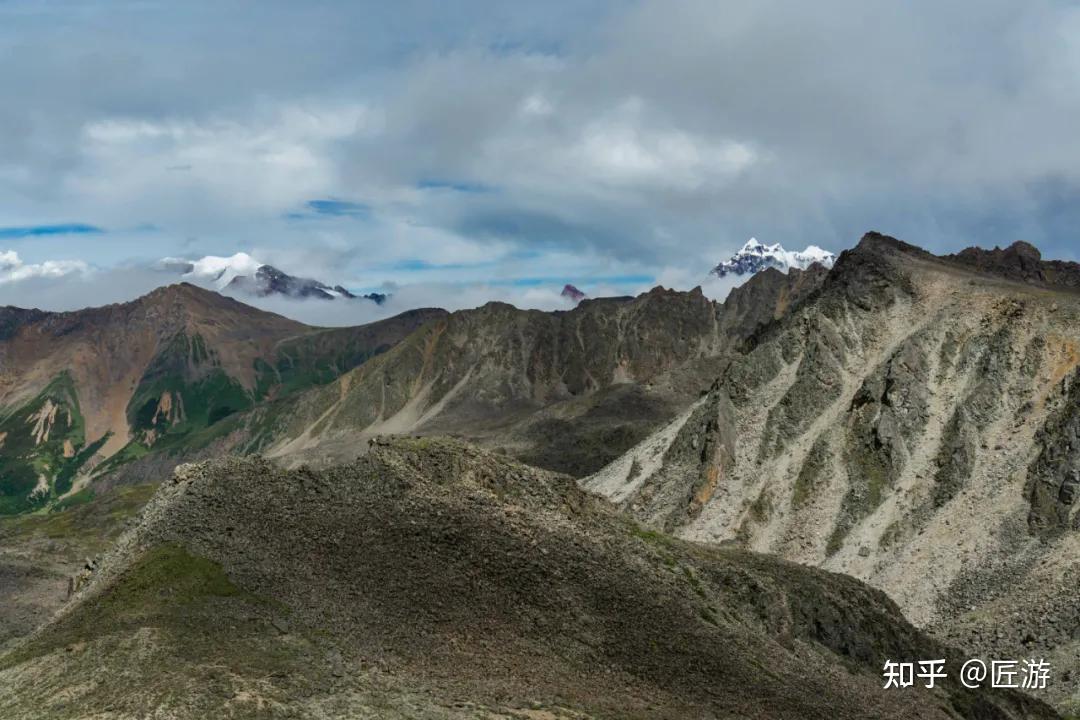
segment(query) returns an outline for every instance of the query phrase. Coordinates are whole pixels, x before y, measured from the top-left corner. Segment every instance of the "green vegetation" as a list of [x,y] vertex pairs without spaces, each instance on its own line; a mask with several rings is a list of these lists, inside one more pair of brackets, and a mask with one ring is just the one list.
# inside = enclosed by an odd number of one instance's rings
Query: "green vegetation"
[[41,508],[69,490],[75,476],[101,445],[104,439],[85,447],[85,425],[72,378],[66,371],[58,375],[36,396],[24,405],[0,413],[0,515],[9,515]]
[[875,511],[882,503],[888,490],[893,484],[893,469],[890,464],[890,458],[874,426],[863,422],[850,432],[846,457],[848,476],[848,489],[841,503],[840,516],[827,543],[826,552],[829,557],[841,548],[846,537],[857,524]]
[[771,516],[773,508],[772,496],[767,488],[761,492],[750,506],[749,511],[750,516],[755,522],[762,523],[767,522]]
[[[92,590],[73,612],[60,617],[32,640],[0,658],[0,671],[24,663],[54,663],[58,652],[61,659],[88,654],[85,662],[75,665],[68,680],[82,689],[76,704],[50,698],[40,701],[50,717],[81,718],[92,708],[94,713],[130,710],[136,717],[136,708],[189,703],[193,717],[218,717],[230,697],[250,686],[243,678],[259,678],[259,692],[279,702],[291,697],[305,697],[311,694],[316,677],[328,673],[325,663],[311,663],[313,642],[295,629],[282,636],[270,622],[288,611],[245,591],[233,583],[220,565],[179,545],[161,545],[145,552],[99,590]],[[88,658],[101,652],[104,657],[126,657],[137,666],[138,687],[132,688],[129,674],[100,675],[99,664]],[[242,705],[227,713],[231,717],[269,717],[257,708]],[[132,638],[138,638],[138,650],[132,648]]]
[[99,493],[88,488],[67,498],[49,509],[14,517],[0,518],[0,543],[11,537],[27,538],[37,537],[69,544],[78,557],[99,552],[107,548],[122,531],[124,521],[135,516],[157,488],[156,483],[130,486],[123,486],[107,492]]
[[104,445],[112,434],[107,433],[98,440],[91,443],[78,451],[70,461],[63,464],[56,476],[55,483],[55,492],[57,496],[65,494],[71,489],[73,481],[78,472]]
[[820,484],[826,479],[823,472],[829,465],[831,457],[827,435],[822,434],[815,442],[808,454],[795,481],[791,503],[793,508],[798,509],[804,507],[816,493]]
[[87,487],[56,502],[51,509],[54,512],[60,512],[92,501],[95,495],[94,490]]
[[257,375],[254,395],[259,401],[271,397],[280,398],[319,385],[328,384],[349,370],[388,350],[391,346],[386,344],[372,346],[371,338],[352,327],[325,331],[292,339],[278,346],[275,359],[271,362],[261,359],[256,361],[255,368]]
[[246,596],[228,578],[218,565],[209,560],[192,555],[180,546],[162,546],[149,551],[135,561],[122,576],[99,595],[86,601],[78,613],[66,617],[53,625],[50,632],[37,639],[21,650],[6,657],[5,661],[12,664],[76,642],[86,643],[102,636],[144,627],[181,630],[184,619],[211,609],[209,605],[215,598],[233,598]]
[[110,457],[95,468],[94,472],[95,476],[101,476],[106,474],[131,461],[136,460],[146,455],[150,452],[149,448],[137,442],[130,442]]
[[148,368],[128,405],[127,414],[135,439],[100,467],[99,475],[147,454],[150,450],[163,451],[201,447],[236,426],[215,427],[233,418],[237,413],[251,408],[254,402],[250,393],[220,367],[217,356],[200,335],[190,336],[176,335]]

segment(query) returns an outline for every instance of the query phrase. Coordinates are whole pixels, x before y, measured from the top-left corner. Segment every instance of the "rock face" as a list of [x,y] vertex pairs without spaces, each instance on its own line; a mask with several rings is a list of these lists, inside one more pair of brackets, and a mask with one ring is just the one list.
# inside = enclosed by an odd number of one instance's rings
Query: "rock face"
[[[1005,656],[1045,655],[1063,669],[1080,667],[1080,600],[1075,593],[1080,557],[1077,505],[1080,337],[1080,296],[1065,287],[1071,268],[1038,260],[1038,254],[1022,246],[994,252],[971,251],[940,259],[892,238],[869,233],[856,249],[844,253],[822,285],[785,317],[753,333],[699,406],[584,483],[613,499],[642,520],[694,540],[729,541],[859,577],[886,591],[917,624],[936,627],[953,640]],[[1065,708],[1079,701],[1075,685],[1063,682],[1050,692]],[[1041,608],[1027,617],[1024,606]]]
[[1005,249],[997,248],[986,250],[979,248],[969,248],[955,255],[947,256],[947,260],[985,272],[1020,281],[1043,284],[1066,288],[1080,288],[1080,264],[1072,262],[1058,261],[1043,261],[1038,249],[1026,242],[1018,242]]
[[[418,431],[460,433],[495,446],[506,447],[530,462],[579,474],[594,471],[674,415],[709,384],[732,340],[748,335],[761,322],[779,317],[818,280],[806,273],[773,284],[766,276],[747,284],[754,301],[721,307],[701,295],[657,289],[640,297],[587,300],[568,314],[522,311],[498,303],[452,315],[425,308],[359,328],[314,329],[187,284],[164,288],[131,303],[70,313],[53,313],[5,308],[0,316],[0,442],[7,449],[0,458],[0,515],[44,506],[78,490],[91,475],[106,482],[152,480],[178,460],[235,451],[269,449],[276,454],[314,454],[331,459],[356,454],[350,433]],[[268,292],[324,292],[327,288],[260,267]],[[350,371],[407,339],[400,351],[360,373]],[[340,383],[295,399],[306,390],[340,379]]]
[[592,473],[667,422],[707,390],[729,356],[760,326],[784,317],[820,287],[827,271],[819,267],[803,272],[758,274],[722,305],[707,299],[698,287],[686,293],[658,287],[635,298],[585,299],[571,311],[550,313],[521,310],[499,302],[456,313],[426,327],[382,358],[357,368],[332,385],[306,393],[286,406],[257,409],[250,423],[253,442],[242,449],[269,453],[290,462],[326,462],[353,457],[362,450],[354,440],[381,433],[455,434],[510,453],[527,463],[576,475]]
[[780,320],[813,295],[822,285],[829,270],[825,266],[815,263],[805,270],[790,268],[786,273],[774,268],[768,268],[754,275],[749,281],[731,290],[724,304],[724,312],[721,322],[726,331],[733,337],[743,340],[747,339],[763,327]]
[[1050,708],[1015,693],[963,690],[954,679],[934,690],[880,691],[882,658],[953,657],[953,653],[904,622],[883,594],[845,577],[736,550],[695,545],[642,529],[563,476],[537,471],[458,443],[425,439],[378,440],[364,459],[328,472],[287,471],[255,459],[183,466],[149,503],[139,524],[121,538],[66,609],[25,644],[0,658],[0,712],[5,718],[144,717],[167,706],[171,717],[485,717],[1052,718]]

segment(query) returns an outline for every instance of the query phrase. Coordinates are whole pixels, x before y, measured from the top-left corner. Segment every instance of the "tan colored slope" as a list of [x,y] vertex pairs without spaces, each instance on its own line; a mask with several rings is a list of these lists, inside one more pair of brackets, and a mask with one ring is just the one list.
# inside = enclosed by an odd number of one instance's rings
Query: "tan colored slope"
[[[1055,415],[1080,407],[1066,390],[1080,363],[1080,294],[973,272],[885,239],[871,238],[841,260],[815,302],[758,339],[756,347],[731,367],[707,399],[675,432],[671,427],[642,446],[633,477],[626,459],[585,481],[585,486],[615,498],[641,518],[696,540],[730,542],[856,576],[886,591],[917,624],[947,627],[963,615],[971,645],[1015,656],[1039,652],[1056,657],[1060,673],[1080,671],[1080,604],[1074,583],[1080,563],[1076,548],[1078,508],[1057,499],[1074,458],[1062,449],[1045,470],[1030,470],[1045,449]],[[1076,684],[1066,676],[1051,693],[1060,702],[1077,702]],[[1025,604],[1038,609],[1015,618]],[[645,462],[659,453],[665,462]]]

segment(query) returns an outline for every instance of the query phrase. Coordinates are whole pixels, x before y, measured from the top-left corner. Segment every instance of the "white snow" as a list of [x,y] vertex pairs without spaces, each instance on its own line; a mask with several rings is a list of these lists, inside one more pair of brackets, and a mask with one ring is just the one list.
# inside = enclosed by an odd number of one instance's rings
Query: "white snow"
[[211,283],[220,290],[227,286],[236,276],[252,276],[263,264],[243,251],[228,257],[214,256],[206,256],[192,262],[193,268],[182,276],[184,279]]
[[734,255],[728,260],[717,265],[712,273],[721,276],[728,274],[742,275],[758,271],[767,267],[774,267],[784,272],[792,268],[805,269],[816,262],[828,268],[832,267],[836,259],[834,254],[813,244],[801,251],[787,251],[779,244],[765,245],[755,238],[752,238]]

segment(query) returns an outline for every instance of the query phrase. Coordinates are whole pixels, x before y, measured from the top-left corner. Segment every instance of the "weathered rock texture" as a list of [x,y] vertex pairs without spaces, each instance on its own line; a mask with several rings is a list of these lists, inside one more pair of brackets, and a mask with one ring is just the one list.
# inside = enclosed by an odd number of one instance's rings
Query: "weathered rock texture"
[[[853,250],[844,253],[819,290],[787,317],[757,332],[698,407],[583,484],[610,497],[644,521],[696,540],[740,543],[752,549],[855,575],[886,591],[914,621],[1002,657],[1051,656],[1062,673],[1080,668],[1080,604],[1075,585],[1080,559],[1080,442],[1080,297],[1069,280],[1079,268],[1043,261],[1024,247],[940,259],[891,238],[871,233]],[[1052,695],[1066,706],[1080,701],[1074,678],[1059,676]],[[698,478],[711,478],[703,495],[686,490],[703,486]]]

